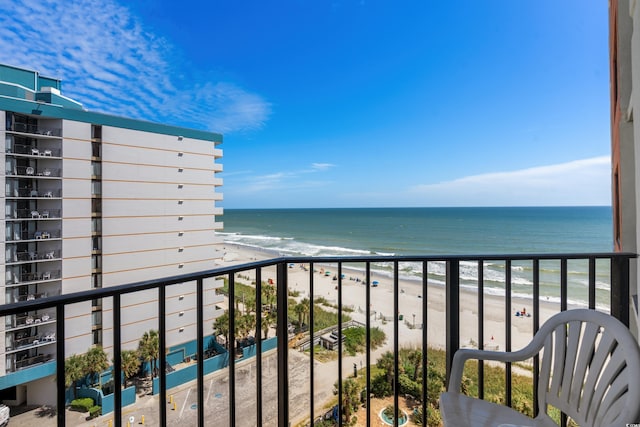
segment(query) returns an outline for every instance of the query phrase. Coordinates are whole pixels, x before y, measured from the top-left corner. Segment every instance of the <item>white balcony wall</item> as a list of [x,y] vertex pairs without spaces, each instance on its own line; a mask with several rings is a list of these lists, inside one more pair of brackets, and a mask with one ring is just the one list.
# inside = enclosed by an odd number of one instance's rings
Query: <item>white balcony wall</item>
[[148,215],[174,215],[197,214],[222,215],[222,208],[216,208],[213,200],[199,199],[195,200],[182,196],[174,200],[136,200],[110,199],[103,205],[103,216],[114,217],[126,217]]
[[[63,216],[66,218],[71,218],[67,221],[78,221],[78,224],[75,224],[75,227],[79,227],[86,226],[89,233],[91,230],[90,220],[91,214],[91,199],[87,197],[83,198],[67,198],[65,197],[62,202]],[[78,229],[73,232],[77,233]],[[65,237],[67,234],[65,229],[65,231]],[[82,225],[87,224],[89,225]]]
[[[72,179],[64,179],[62,189],[64,198],[91,198],[91,179]],[[74,212],[65,212],[65,216],[66,215],[70,214],[74,216],[81,216]]]
[[63,277],[62,286],[62,292],[65,294],[75,292],[85,291],[92,288],[91,281],[91,256],[86,256],[81,258],[67,259],[63,259],[62,270]]
[[211,167],[207,168],[194,168],[191,164],[184,162],[179,162],[168,165],[160,165],[161,162],[166,163],[167,158],[161,158],[148,159],[156,163],[131,164],[104,162],[104,166],[102,176],[103,180],[108,181],[113,180],[122,181],[164,183],[176,183],[181,182],[205,184],[209,184],[214,178],[214,172]]
[[[194,273],[211,269],[216,267],[215,259],[207,260],[193,262],[185,262],[182,268],[179,267],[179,263],[172,263],[151,268],[131,270],[125,270],[103,273],[103,286],[109,286],[129,283],[147,280],[154,278],[158,278],[167,277],[184,274]],[[103,265],[107,267],[107,261]]]
[[[199,263],[203,262],[209,264],[207,268],[212,268],[214,259],[219,258],[219,252],[215,248],[203,247],[198,252],[190,251],[180,252],[170,249],[161,249],[153,251],[139,252],[124,252],[117,254],[103,254],[102,258],[103,264],[103,274],[120,271],[128,271],[138,269],[156,268],[169,265],[176,266],[181,263],[185,266],[181,269],[188,268],[187,264]],[[181,272],[173,272],[173,274],[181,274]]]
[[[83,180],[89,180],[91,176],[91,163],[88,159],[86,160],[73,158],[71,159],[66,158],[68,159],[64,159],[63,168],[63,177],[69,179],[73,178]],[[86,143],[79,142],[77,141],[73,141],[75,145],[79,145],[84,146],[89,145]],[[65,146],[65,154],[67,149]]]
[[64,255],[65,260],[75,259],[80,258],[86,258],[90,259],[91,252],[92,248],[92,240],[88,235],[87,237],[67,238],[63,239],[62,244],[62,251]]
[[[209,230],[199,231],[190,232],[188,238],[178,236],[178,233],[157,233],[136,235],[135,239],[129,237],[126,250],[132,252],[137,252],[160,248],[160,247],[169,249],[177,253],[179,248],[184,248],[184,252],[201,251],[201,246],[210,245],[217,245],[221,242],[221,238]],[[123,251],[122,243],[122,237],[116,236],[104,236],[102,243],[102,250],[103,254],[111,254]]]
[[[87,237],[91,235],[92,219],[84,217],[86,218],[80,218],[64,219],[62,222],[62,227],[64,235],[64,238],[72,239],[77,238]],[[63,207],[64,210],[64,204]]]
[[75,146],[68,146],[67,144],[78,139],[86,141],[90,139],[91,131],[91,124],[89,123],[67,120],[62,120],[63,133],[65,140],[64,144],[65,156],[80,157],[84,158],[90,156],[90,151],[91,147],[89,143],[84,144],[88,150],[86,152]]
[[189,216],[185,215],[180,220],[178,215],[144,217],[142,216],[125,218],[113,218],[105,215],[102,219],[103,235],[106,237],[116,235],[120,236],[130,234],[135,235],[147,233],[156,233],[161,232],[199,230],[214,230],[214,217],[207,215]]

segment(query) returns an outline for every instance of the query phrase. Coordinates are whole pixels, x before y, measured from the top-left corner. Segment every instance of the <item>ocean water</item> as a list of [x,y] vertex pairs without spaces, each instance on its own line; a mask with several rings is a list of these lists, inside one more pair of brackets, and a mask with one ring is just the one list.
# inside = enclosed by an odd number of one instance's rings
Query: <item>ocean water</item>
[[[504,207],[498,208],[402,208],[252,209],[244,210],[225,209],[224,214],[224,240],[229,243],[271,251],[284,255],[327,256],[344,255],[462,255],[609,252],[613,250],[612,237],[612,215],[610,207]],[[569,302],[584,303],[587,299],[587,262],[570,261],[568,266]],[[559,298],[560,264],[555,261],[543,261],[541,265],[541,296],[554,301]],[[530,296],[532,292],[532,267],[530,262],[514,262],[512,266],[512,286],[515,295]],[[487,292],[499,294],[504,292],[505,264],[500,262],[485,262],[484,277]],[[608,263],[598,261],[597,266],[598,305],[607,305],[610,275]],[[461,263],[461,282],[463,286],[477,287],[477,263]],[[422,272],[420,264],[404,263],[400,265],[402,278],[420,280]],[[429,283],[444,284],[444,263],[429,263]],[[378,263],[372,267],[380,274],[391,274],[391,264]]]

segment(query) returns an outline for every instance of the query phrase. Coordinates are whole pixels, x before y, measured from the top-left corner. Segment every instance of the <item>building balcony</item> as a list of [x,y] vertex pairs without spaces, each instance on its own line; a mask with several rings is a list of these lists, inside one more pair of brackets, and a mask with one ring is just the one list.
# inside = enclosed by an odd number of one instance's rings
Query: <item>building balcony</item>
[[61,168],[44,167],[20,166],[6,172],[7,177],[24,177],[38,179],[61,178]]
[[22,199],[57,199],[61,198],[61,189],[43,189],[39,190],[30,188],[16,188],[13,190],[7,191],[5,197],[10,200],[15,199],[19,200]]
[[12,254],[7,254],[6,263],[8,265],[16,264],[35,263],[54,261],[60,260],[60,250],[46,250],[44,251],[39,251],[19,252]]
[[[388,351],[392,382],[390,402],[396,409],[405,401],[404,368],[400,360],[408,341],[420,356],[411,360],[420,395],[410,405],[426,417],[429,399],[436,399],[448,378],[454,351],[465,345],[511,352],[521,346],[520,337],[528,341],[550,314],[580,306],[603,311],[629,325],[630,312],[629,285],[630,261],[636,254],[622,253],[578,254],[454,256],[284,257],[159,279],[102,288],[36,300],[0,305],[0,316],[5,316],[5,325],[24,325],[24,313],[48,313],[57,319],[65,319],[66,309],[77,310],[78,303],[99,300],[111,309],[102,313],[102,321],[114,326],[103,346],[113,359],[114,409],[103,421],[112,420],[115,426],[126,425],[131,413],[144,414],[150,425],[307,425],[328,414],[342,420],[343,407],[328,410],[348,394],[344,381],[356,375],[365,389],[371,391],[381,352]],[[132,328],[136,326],[131,307],[149,299],[150,291],[157,310],[155,321],[159,342],[158,366],[174,365],[179,357],[178,374],[162,368],[153,383],[154,397],[143,406],[123,409],[121,351],[130,348]],[[66,347],[78,337],[75,317],[55,323],[55,335],[37,330],[37,337],[16,338],[7,352],[7,369],[26,369],[10,358],[14,352],[41,345],[52,346],[36,355],[29,353],[24,360],[47,354],[70,354]],[[177,334],[175,320],[192,312],[175,312],[174,304],[189,294],[194,295],[195,343],[190,354],[185,346],[169,345],[168,338]],[[535,359],[528,366],[503,365],[503,403],[512,407],[514,391],[512,378],[524,370],[532,388],[529,405],[537,413],[535,397],[539,367]],[[214,291],[226,295],[220,311],[228,311],[224,332],[212,329],[207,287],[211,279],[224,280],[225,286]],[[427,377],[427,349],[442,348],[446,365],[443,379]],[[347,354],[345,332],[352,326],[364,328],[365,344],[354,356]],[[371,425],[380,415],[372,409],[373,395],[362,393],[357,425]],[[67,405],[63,360],[52,355],[56,368],[57,408]],[[483,377],[489,366],[479,363],[472,377],[479,378],[477,396],[485,397]],[[371,333],[377,328],[388,334],[381,350],[371,348]],[[319,350],[311,344],[333,334],[332,350]],[[332,315],[329,327],[317,327],[320,307]],[[55,421],[58,426],[71,425],[66,411],[59,410]],[[406,277],[410,266],[419,273],[413,279]],[[503,288],[497,295],[494,285],[500,278]],[[137,337],[149,329],[138,326]],[[192,379],[196,381],[192,387],[181,386]],[[574,284],[571,274],[581,277]],[[245,323],[248,316],[253,319],[249,326]]]
[[7,221],[26,220],[42,220],[61,219],[61,209],[41,209],[37,210],[33,209],[16,209],[9,212],[6,218]]
[[37,272],[18,272],[11,275],[10,279],[6,280],[5,287],[19,286],[49,283],[59,281],[61,278],[61,271],[59,270],[52,269],[47,271]]
[[8,236],[7,242],[29,242],[33,241],[36,242],[42,240],[60,240],[61,234],[59,230],[53,230],[49,231],[43,230],[38,230],[32,233],[28,231],[15,230],[12,236]]
[[24,135],[37,138],[48,137],[61,137],[61,128],[55,128],[40,126],[36,124],[30,124],[18,122],[14,122],[12,126],[7,127],[7,132],[13,132]]
[[4,150],[7,156],[16,157],[45,157],[55,159],[61,159],[61,148],[50,148],[48,145],[26,144],[15,143]]
[[20,330],[26,328],[31,328],[35,326],[42,326],[54,324],[56,319],[46,312],[40,313],[30,312],[32,313],[24,313],[19,315],[9,316],[6,319],[5,328],[5,332],[11,332]]

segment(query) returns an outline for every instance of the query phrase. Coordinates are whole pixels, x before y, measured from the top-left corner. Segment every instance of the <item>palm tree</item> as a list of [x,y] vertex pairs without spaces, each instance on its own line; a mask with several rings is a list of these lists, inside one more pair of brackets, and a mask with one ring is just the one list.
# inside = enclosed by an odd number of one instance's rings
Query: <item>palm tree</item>
[[262,304],[268,305],[269,309],[269,313],[273,311],[273,306],[275,302],[276,298],[276,290],[275,286],[268,284],[264,282],[262,284],[261,292]]
[[262,321],[262,331],[264,335],[263,338],[265,341],[268,337],[268,333],[270,328],[275,324],[276,324],[276,313],[272,312],[267,312],[266,314],[265,312]]
[[85,360],[84,356],[74,354],[65,361],[65,387],[72,387],[74,399],[76,398],[76,389],[75,385],[78,380],[82,379],[85,375]]
[[303,306],[302,307],[301,309],[302,313],[302,322],[300,325],[301,328],[303,323],[308,323],[307,321],[310,310],[310,302],[308,298],[303,298],[305,299],[302,299],[299,305]]
[[223,314],[215,319],[213,325],[214,333],[216,336],[223,335],[225,339],[225,348],[229,349],[228,348],[229,336],[230,332],[229,321],[229,314],[226,309]]
[[385,372],[385,376],[388,384],[391,384],[392,390],[395,389],[394,384],[394,365],[395,361],[393,353],[387,351],[381,355],[377,362],[377,367]]
[[150,379],[157,373],[157,368],[156,363],[159,356],[159,340],[158,331],[154,330],[149,331],[144,333],[143,336],[139,342],[138,351],[143,360],[149,364],[150,368]]
[[299,332],[302,328],[302,324],[305,311],[305,308],[303,304],[299,303],[293,307],[293,312],[297,315],[298,319],[298,330]]
[[139,371],[140,363],[140,359],[138,351],[132,350],[125,350],[121,352],[121,367],[122,373],[124,377],[124,387],[127,388],[127,380],[131,378]]
[[106,353],[101,346],[97,346],[92,348],[86,353],[85,358],[85,371],[90,377],[93,385],[95,384],[95,380],[96,374],[98,377],[98,381],[101,386],[101,376],[100,374],[109,368],[109,364],[108,357]]
[[[341,402],[343,419],[346,423],[350,423],[352,413],[356,411],[358,407],[361,392],[360,388],[355,380],[351,378],[343,380],[342,387],[342,404]],[[334,394],[338,393],[337,382],[334,385]]]
[[417,349],[413,349],[408,351],[407,357],[408,361],[412,364],[413,368],[413,375],[412,380],[416,383],[417,379],[421,363],[422,363],[422,352]]

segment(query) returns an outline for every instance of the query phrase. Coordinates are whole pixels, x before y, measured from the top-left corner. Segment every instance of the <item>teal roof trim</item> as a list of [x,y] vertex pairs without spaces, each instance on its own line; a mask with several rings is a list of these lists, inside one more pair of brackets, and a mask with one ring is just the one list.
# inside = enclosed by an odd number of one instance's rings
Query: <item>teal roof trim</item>
[[183,136],[183,137],[204,140],[214,142],[216,145],[222,143],[223,138],[221,134],[199,130],[168,125],[94,112],[73,108],[65,108],[61,105],[49,104],[42,102],[36,102],[4,96],[0,96],[0,110],[11,111],[22,114],[35,115],[48,118],[54,118],[63,119],[106,126],[110,126],[134,130],[168,135]]

